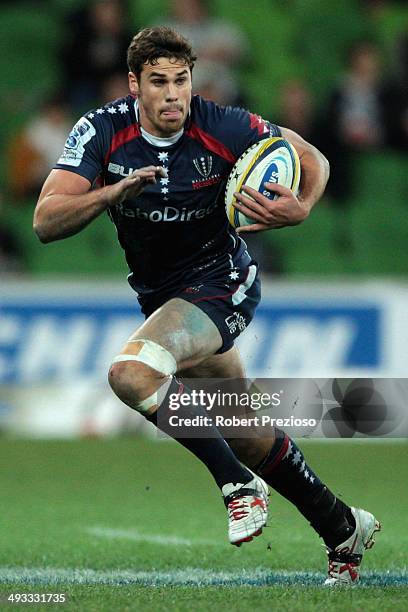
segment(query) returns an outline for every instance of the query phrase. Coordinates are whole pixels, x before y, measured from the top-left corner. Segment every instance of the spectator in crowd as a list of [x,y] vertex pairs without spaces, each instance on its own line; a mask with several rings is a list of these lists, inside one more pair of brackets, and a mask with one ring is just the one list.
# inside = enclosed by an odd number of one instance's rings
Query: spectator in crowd
[[387,97],[387,107],[389,139],[389,143],[391,147],[402,152],[407,153],[408,149],[408,21],[405,32],[399,36],[395,43],[395,62],[396,74],[395,79],[390,86]]
[[358,150],[371,150],[380,148],[386,143],[386,135],[384,131],[384,82],[381,76],[381,68],[382,60],[378,48],[372,43],[368,41],[359,41],[350,48],[347,69],[339,86],[333,90],[329,103],[328,126],[336,142],[347,149]]
[[37,197],[45,178],[63,149],[68,134],[72,125],[72,119],[63,96],[57,94],[47,99],[40,108],[38,114],[35,114],[17,135],[12,138],[9,148],[8,185],[11,195],[18,200],[31,197]]
[[[200,79],[200,64],[203,64],[202,73],[208,75],[211,68],[213,81],[225,80],[225,85],[221,96],[224,97],[228,87],[227,99],[230,104],[245,105],[245,101],[240,90],[235,70],[247,60],[249,52],[249,45],[247,37],[237,25],[227,20],[217,18],[210,16],[207,0],[169,0],[170,16],[169,20],[160,19],[160,25],[166,25],[178,31],[192,42],[195,51],[199,58],[194,70],[194,82],[197,74]],[[207,79],[205,86],[210,95],[206,94],[210,99],[215,94]],[[219,91],[219,85],[214,85],[217,94]],[[219,99],[214,101],[224,103]]]
[[348,52],[346,69],[340,81],[334,88],[329,96],[328,105],[320,121],[320,136],[317,140],[317,144],[331,162],[331,175],[326,192],[335,206],[341,206],[344,220],[342,224],[336,223],[335,244],[341,252],[352,251],[351,235],[347,227],[347,216],[354,193],[356,183],[354,159],[359,152],[377,151],[386,146],[388,137],[387,130],[387,89],[382,74],[382,58],[378,47],[369,40],[359,40],[351,46]]
[[194,69],[193,82],[193,92],[200,95],[206,99],[214,101],[222,105],[234,105],[239,96],[239,92],[236,80],[229,69],[224,66],[209,60],[198,62]]
[[129,91],[128,77],[126,72],[122,72],[118,73],[114,73],[104,80],[102,85],[100,98],[97,102],[103,105],[110,100],[115,100],[122,97],[128,95]]
[[126,2],[122,0],[94,0],[84,8],[76,11],[69,17],[65,43],[61,52],[61,66],[63,74],[63,79],[67,86],[66,97],[76,113],[83,113],[101,100],[101,94],[106,80],[121,72],[126,74],[126,52],[131,35],[126,16]]
[[390,63],[389,78],[385,89],[386,131],[386,144],[395,151],[406,153],[408,149],[408,9],[407,0],[360,0],[363,10],[363,17],[368,23],[370,28],[385,49]]
[[0,192],[0,276],[17,273],[21,272],[24,268],[23,253],[17,237],[13,231],[3,219],[3,212],[4,208],[2,195]]
[[300,134],[304,139],[315,141],[315,114],[314,103],[311,92],[303,81],[300,79],[293,78],[285,82],[280,89],[278,119],[278,124],[286,126]]

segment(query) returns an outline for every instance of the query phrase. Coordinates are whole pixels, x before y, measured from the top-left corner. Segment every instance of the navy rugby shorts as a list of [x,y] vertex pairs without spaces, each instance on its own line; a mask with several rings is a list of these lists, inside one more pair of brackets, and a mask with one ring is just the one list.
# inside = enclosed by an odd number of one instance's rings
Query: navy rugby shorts
[[243,332],[252,320],[257,306],[261,298],[261,285],[256,262],[247,260],[244,265],[235,264],[234,268],[214,272],[213,276],[207,274],[201,282],[176,288],[170,291],[157,292],[150,296],[139,296],[142,311],[146,318],[170,299],[179,298],[187,301],[195,305],[208,315],[220,332],[223,343],[217,353],[224,353],[232,347],[236,338]]

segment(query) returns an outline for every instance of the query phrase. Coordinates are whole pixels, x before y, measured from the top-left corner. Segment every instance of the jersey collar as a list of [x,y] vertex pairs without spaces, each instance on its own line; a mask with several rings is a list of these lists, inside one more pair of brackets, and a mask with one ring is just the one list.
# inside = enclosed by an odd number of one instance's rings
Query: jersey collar
[[[139,113],[138,100],[136,96],[134,103],[134,108],[135,112],[136,120],[139,124],[141,133],[143,138],[148,142],[153,145],[161,148],[164,147],[169,147],[176,143],[182,136],[184,132],[185,126],[175,134],[169,137],[165,138],[158,137],[153,135],[149,133],[140,125],[139,120]],[[187,120],[188,121],[190,116],[191,110],[189,110],[189,114]]]

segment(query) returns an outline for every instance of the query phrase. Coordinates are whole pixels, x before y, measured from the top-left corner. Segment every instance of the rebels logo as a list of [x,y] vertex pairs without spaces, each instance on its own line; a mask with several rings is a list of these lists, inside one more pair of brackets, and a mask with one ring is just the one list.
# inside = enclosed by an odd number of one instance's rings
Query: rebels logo
[[207,187],[215,184],[221,181],[221,175],[217,173],[210,176],[213,165],[213,160],[212,156],[201,156],[201,157],[193,159],[193,164],[198,172],[203,178],[201,179],[192,180],[192,185],[193,189],[199,189],[203,187]]
[[194,166],[201,176],[205,179],[209,178],[212,168],[213,164],[213,160],[212,156],[201,156],[201,157],[193,159]]

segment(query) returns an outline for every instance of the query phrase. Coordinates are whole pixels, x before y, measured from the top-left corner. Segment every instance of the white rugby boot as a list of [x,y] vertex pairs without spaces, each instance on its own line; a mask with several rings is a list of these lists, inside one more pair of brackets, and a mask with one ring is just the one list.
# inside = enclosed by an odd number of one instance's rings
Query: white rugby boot
[[334,549],[326,548],[328,556],[328,577],[324,584],[327,586],[351,586],[358,583],[360,575],[360,569],[362,558],[364,551],[372,548],[375,542],[375,533],[381,531],[381,524],[372,514],[364,510],[351,507],[351,511],[355,519],[356,527],[354,531],[350,537]]
[[254,478],[249,482],[245,484],[240,483],[234,484],[230,483],[223,486],[222,491],[224,502],[228,511],[229,527],[228,532],[230,543],[239,547],[243,542],[248,542],[252,541],[253,537],[260,535],[267,521],[268,509],[268,502],[269,490],[267,484],[259,477],[254,474]]

